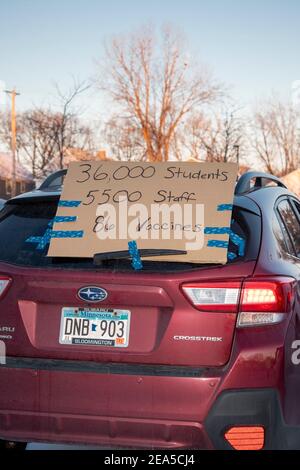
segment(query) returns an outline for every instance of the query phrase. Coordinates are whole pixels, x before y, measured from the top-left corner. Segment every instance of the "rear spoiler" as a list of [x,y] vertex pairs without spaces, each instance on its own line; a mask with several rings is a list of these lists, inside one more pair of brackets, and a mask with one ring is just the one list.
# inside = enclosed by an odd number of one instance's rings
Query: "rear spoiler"
[[32,203],[31,204],[39,202],[44,202],[51,201],[58,202],[61,194],[60,191],[51,192],[47,192],[39,190],[36,190],[31,192],[20,195],[8,200],[5,205],[20,205],[28,203]]

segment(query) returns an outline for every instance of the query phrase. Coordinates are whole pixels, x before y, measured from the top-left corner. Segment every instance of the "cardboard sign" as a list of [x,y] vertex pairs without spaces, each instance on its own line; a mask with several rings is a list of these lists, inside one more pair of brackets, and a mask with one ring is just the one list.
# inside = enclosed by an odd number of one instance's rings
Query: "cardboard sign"
[[128,241],[136,240],[138,249],[152,249],[159,250],[170,249],[186,251],[186,254],[162,256],[154,259],[203,263],[226,263],[234,188],[237,174],[237,165],[232,163],[213,163],[167,162],[154,164],[144,163],[101,161],[73,162],[69,165],[52,231],[48,256],[59,257],[92,257],[96,254],[128,250]]

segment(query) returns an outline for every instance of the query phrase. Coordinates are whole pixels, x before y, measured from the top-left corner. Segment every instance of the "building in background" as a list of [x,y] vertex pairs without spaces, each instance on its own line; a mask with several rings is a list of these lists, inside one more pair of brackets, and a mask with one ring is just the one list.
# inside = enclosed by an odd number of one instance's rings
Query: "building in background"
[[[8,199],[11,197],[12,185],[12,156],[8,153],[0,152],[0,199]],[[32,190],[35,186],[34,182],[30,174],[21,164],[17,162],[16,167],[16,194],[18,194]]]
[[68,164],[73,161],[80,161],[103,160],[101,161],[112,160],[107,155],[105,150],[100,150],[92,152],[78,148],[68,148],[65,150],[64,161],[64,165],[66,168]]
[[281,178],[290,191],[294,192],[299,198],[300,196],[300,169],[298,169],[282,177]]

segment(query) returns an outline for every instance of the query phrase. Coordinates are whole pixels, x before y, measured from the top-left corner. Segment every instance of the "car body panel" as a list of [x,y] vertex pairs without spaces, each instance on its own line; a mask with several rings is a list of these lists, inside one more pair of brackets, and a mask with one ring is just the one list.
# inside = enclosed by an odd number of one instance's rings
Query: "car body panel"
[[[65,359],[92,360],[107,362],[129,362],[151,364],[165,364],[195,366],[223,366],[229,359],[236,321],[237,313],[209,312],[201,312],[194,308],[182,293],[180,286],[186,282],[215,280],[224,276],[231,279],[241,279],[251,275],[255,266],[255,262],[247,262],[238,268],[234,265],[166,275],[159,274],[92,272],[70,271],[67,280],[65,270],[45,270],[7,266],[0,265],[0,273],[13,277],[13,283],[7,294],[1,301],[1,310],[8,312],[6,323],[15,329],[13,338],[7,346],[8,354],[30,357],[49,357]],[[131,326],[129,346],[121,351],[116,348],[102,346],[76,346],[60,345],[58,341],[62,308],[66,306],[73,307],[85,307],[90,304],[79,299],[77,294],[80,287],[97,284],[108,292],[108,297],[101,304],[101,308],[125,308],[131,311]],[[174,340],[175,336],[221,337],[223,341],[195,340]]]
[[[223,434],[230,425],[261,425],[266,429],[265,448],[290,448],[300,441],[300,409],[297,402],[300,391],[300,373],[291,360],[292,342],[300,336],[300,260],[282,251],[274,233],[274,206],[279,197],[293,197],[285,188],[269,187],[255,189],[235,198],[235,203],[261,220],[258,236],[259,254],[247,261],[238,261],[222,266],[205,266],[171,272],[159,270],[148,272],[119,271],[115,269],[69,269],[26,267],[0,262],[0,273],[12,277],[12,284],[1,301],[1,315],[7,329],[12,327],[11,339],[7,341],[7,363],[0,367],[0,437],[7,439],[102,444],[110,447],[231,449]],[[288,275],[292,288],[291,301],[281,323],[251,328],[237,328],[237,313],[199,311],[188,301],[181,289],[182,284],[223,280],[243,282],[249,278],[257,280],[268,278],[276,279]],[[99,308],[125,308],[131,311],[131,334],[128,348],[120,349],[108,347],[74,346],[61,345],[58,340],[61,314],[63,306],[85,307],[89,304],[78,298],[78,291],[84,286],[99,286],[108,292],[107,298],[98,304]],[[59,191],[49,192],[38,190],[31,194],[19,196],[8,204],[28,204],[48,198],[53,201],[59,198]],[[222,337],[222,341],[174,340],[174,336],[191,337]]]

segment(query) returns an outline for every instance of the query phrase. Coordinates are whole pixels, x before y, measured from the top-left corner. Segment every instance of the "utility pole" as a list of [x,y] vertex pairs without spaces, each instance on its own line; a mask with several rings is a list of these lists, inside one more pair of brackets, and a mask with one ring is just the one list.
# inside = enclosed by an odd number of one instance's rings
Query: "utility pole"
[[11,95],[11,140],[12,162],[12,186],[11,195],[13,198],[16,194],[16,118],[15,103],[15,99],[17,95],[20,95],[20,93],[16,92],[15,88],[12,90],[5,90],[5,92]]

